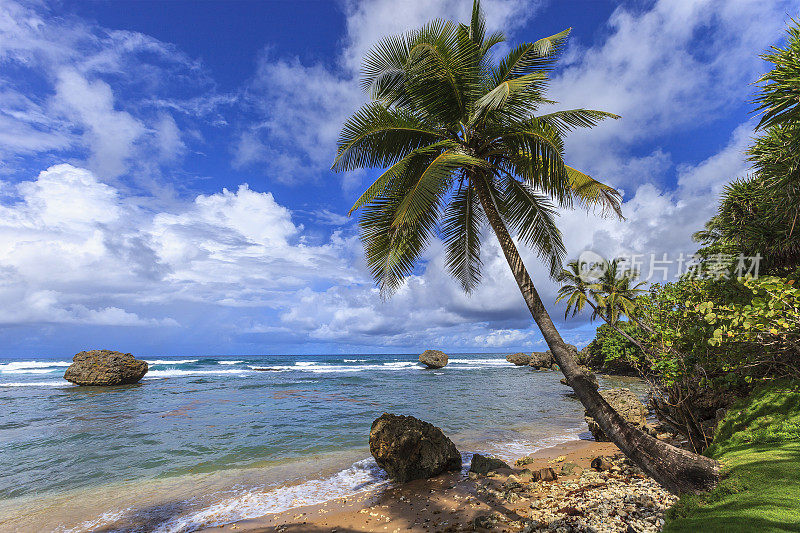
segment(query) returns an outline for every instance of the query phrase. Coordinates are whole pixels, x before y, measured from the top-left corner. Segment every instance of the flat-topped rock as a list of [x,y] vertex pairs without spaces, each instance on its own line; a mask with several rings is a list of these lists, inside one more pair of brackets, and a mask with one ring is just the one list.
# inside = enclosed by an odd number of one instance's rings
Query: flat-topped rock
[[[646,421],[647,409],[636,394],[626,388],[601,390],[600,393],[607,402],[629,423],[633,426],[642,430],[646,430]],[[595,420],[586,412],[585,419],[591,433],[597,442],[606,441],[610,440],[603,432]]]
[[137,383],[148,372],[148,362],[136,359],[132,354],[108,350],[92,350],[80,352],[73,357],[73,362],[67,369],[64,375],[64,379],[81,386],[111,386]]
[[444,353],[438,350],[425,350],[419,357],[419,362],[425,365],[429,368],[441,368],[447,365],[448,361],[448,356]]
[[529,362],[529,366],[537,370],[542,369],[550,369],[554,363],[554,360],[550,351],[544,352],[534,352],[530,354]]
[[531,355],[525,353],[519,352],[521,353],[510,354],[506,356],[506,360],[511,363],[518,366],[530,365]]

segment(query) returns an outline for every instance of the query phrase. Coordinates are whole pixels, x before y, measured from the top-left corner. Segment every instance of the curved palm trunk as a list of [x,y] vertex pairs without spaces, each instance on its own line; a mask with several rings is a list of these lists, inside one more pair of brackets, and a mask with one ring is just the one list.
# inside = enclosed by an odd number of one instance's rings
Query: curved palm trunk
[[472,181],[483,209],[498,240],[524,299],[534,319],[565,377],[590,415],[598,424],[602,430],[634,463],[668,490],[676,494],[701,492],[713,487],[719,476],[719,464],[712,459],[677,448],[655,438],[629,425],[605,400],[593,386],[587,375],[580,370],[575,358],[559,334],[539,296],[524,265],[516,247],[497,209],[488,187],[480,176],[476,176]]

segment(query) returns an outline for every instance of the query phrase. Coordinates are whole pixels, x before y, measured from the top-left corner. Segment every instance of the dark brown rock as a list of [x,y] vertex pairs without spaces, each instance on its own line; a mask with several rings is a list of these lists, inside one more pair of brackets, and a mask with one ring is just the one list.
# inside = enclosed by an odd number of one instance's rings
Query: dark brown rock
[[549,350],[545,352],[533,352],[530,357],[529,366],[538,370],[541,369],[549,369],[554,363],[553,357]]
[[477,453],[472,456],[469,472],[474,472],[480,475],[486,475],[491,471],[504,468],[508,469],[512,468],[507,463],[497,458],[485,456]]
[[428,423],[411,416],[396,415],[385,413],[373,422],[369,438],[370,452],[378,464],[382,468],[394,479],[403,482],[415,479],[431,477],[447,471],[459,470],[461,466],[461,456],[454,444],[440,429]]
[[510,354],[506,356],[506,360],[511,363],[518,366],[522,366],[529,365],[531,359],[531,355],[523,353],[519,352],[521,353]]
[[[642,430],[646,430],[646,421],[647,409],[635,393],[626,388],[602,390],[600,393],[607,402],[629,423],[635,427]],[[596,441],[609,441],[594,419],[586,412],[585,419],[590,431],[594,437]]]
[[553,481],[557,479],[557,475],[553,469],[549,467],[545,467],[533,472],[532,479],[535,481]]
[[444,353],[438,350],[426,350],[420,355],[418,360],[429,368],[441,368],[447,365],[448,361],[448,356]]
[[612,462],[606,457],[602,456],[598,456],[593,459],[590,464],[591,468],[592,468],[598,471],[606,471],[610,470],[613,466]]
[[78,353],[73,358],[73,362],[67,369],[64,375],[65,379],[78,385],[87,386],[110,386],[136,383],[149,371],[147,362],[134,358],[131,354],[107,350],[91,350]]

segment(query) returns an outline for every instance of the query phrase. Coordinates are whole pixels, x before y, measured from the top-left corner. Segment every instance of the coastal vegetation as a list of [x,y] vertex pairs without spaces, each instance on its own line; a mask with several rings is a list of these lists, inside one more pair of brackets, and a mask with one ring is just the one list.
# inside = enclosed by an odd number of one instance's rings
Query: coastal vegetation
[[763,113],[759,134],[748,151],[754,174],[731,183],[722,194],[717,214],[694,237],[702,246],[696,255],[697,263],[675,282],[651,285],[646,294],[631,294],[620,300],[620,287],[629,287],[637,274],[629,270],[619,271],[616,260],[594,265],[568,264],[561,274],[562,288],[558,298],[567,300],[567,313],[575,314],[588,304],[592,309],[592,317],[606,320],[584,355],[585,363],[596,370],[611,364],[634,369],[653,386],[652,405],[661,420],[683,435],[692,449],[700,453],[710,446],[721,411],[762,384],[784,379],[800,379],[800,227],[797,223],[800,214],[800,116],[796,97],[800,66],[800,26],[793,20],[785,48],[774,48],[762,57],[774,67],[759,80],[758,111]]
[[[496,237],[529,310],[567,381],[602,431],[641,468],[672,492],[698,492],[711,487],[717,480],[718,464],[713,460],[667,444],[627,424],[596,389],[589,375],[579,368],[576,354],[563,340],[544,305],[523,262],[514,239],[535,251],[556,277],[564,260],[565,248],[555,221],[556,208],[583,207],[621,215],[618,191],[565,164],[563,136],[576,128],[592,127],[602,120],[620,118],[602,110],[576,109],[537,114],[541,107],[556,104],[546,96],[548,73],[555,67],[569,34],[569,29],[537,41],[514,46],[502,60],[493,64],[490,50],[505,39],[501,33],[486,35],[483,14],[476,0],[469,25],[437,20],[406,34],[384,38],[364,57],[362,86],[372,99],[344,123],[332,169],[340,171],[377,167],[386,169],[356,201],[351,211],[361,210],[360,229],[369,269],[384,295],[389,296],[412,271],[422,251],[436,233],[443,238],[447,252],[447,268],[468,293],[479,283],[481,274],[481,232],[487,223]],[[613,317],[623,300],[615,300],[607,306]]]

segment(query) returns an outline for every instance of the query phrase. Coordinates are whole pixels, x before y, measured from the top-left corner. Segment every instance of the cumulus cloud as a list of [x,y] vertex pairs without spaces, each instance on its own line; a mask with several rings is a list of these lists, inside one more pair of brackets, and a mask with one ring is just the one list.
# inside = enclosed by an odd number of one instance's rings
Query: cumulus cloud
[[104,176],[117,177],[126,171],[128,161],[133,151],[134,143],[145,131],[144,125],[126,112],[115,109],[113,93],[109,85],[99,80],[90,82],[73,70],[64,70],[58,75],[54,108],[62,112],[74,124],[84,128],[83,142],[91,151],[89,162],[91,168]]
[[298,289],[319,284],[349,283],[359,279],[346,264],[349,243],[336,235],[322,247],[304,244],[301,226],[293,224],[290,211],[277,203],[270,193],[259,193],[242,184],[237,190],[197,196],[192,202],[179,204],[167,212],[153,212],[142,209],[138,198],[127,196],[114,187],[99,180],[91,171],[64,164],[49,168],[33,179],[8,187],[16,192],[13,200],[0,207],[0,298],[6,310],[0,318],[3,324],[54,323],[121,325],[177,325],[182,317],[165,316],[163,305],[197,302],[225,307],[278,307]]

